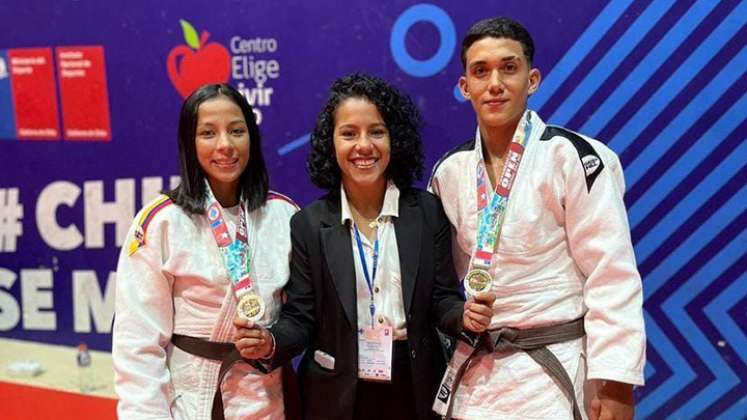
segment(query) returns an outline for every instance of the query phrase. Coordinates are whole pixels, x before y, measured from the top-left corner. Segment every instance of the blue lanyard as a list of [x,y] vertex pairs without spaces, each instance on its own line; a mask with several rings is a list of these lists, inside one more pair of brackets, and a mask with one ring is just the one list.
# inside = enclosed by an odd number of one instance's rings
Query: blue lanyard
[[371,316],[371,320],[372,328],[374,325],[374,319],[375,309],[373,287],[373,283],[376,277],[379,248],[378,229],[376,232],[376,239],[374,244],[373,265],[373,270],[371,276],[369,273],[363,248],[363,246],[357,225],[354,224],[355,237],[363,270],[364,277],[370,293],[370,301],[369,308]]

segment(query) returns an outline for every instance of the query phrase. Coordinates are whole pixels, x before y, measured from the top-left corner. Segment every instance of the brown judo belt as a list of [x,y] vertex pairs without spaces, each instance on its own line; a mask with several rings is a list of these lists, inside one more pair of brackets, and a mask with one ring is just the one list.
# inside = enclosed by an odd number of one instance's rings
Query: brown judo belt
[[171,341],[178,348],[190,354],[212,360],[221,361],[216,389],[213,399],[211,417],[212,420],[224,420],[224,410],[222,396],[221,385],[225,375],[234,364],[239,361],[245,361],[263,373],[267,373],[267,370],[261,364],[254,361],[243,359],[233,343],[215,342],[188,336],[173,334]]
[[440,401],[447,404],[445,419],[451,419],[453,410],[454,398],[460,382],[472,358],[482,352],[513,350],[526,352],[532,359],[546,370],[548,374],[558,381],[561,388],[572,402],[573,420],[582,420],[581,414],[572,380],[559,360],[546,346],[580,338],[585,335],[583,318],[578,319],[564,324],[528,329],[500,328],[481,335],[477,340],[470,343],[474,349],[458,367],[455,373],[450,378],[448,369],[435,403]]

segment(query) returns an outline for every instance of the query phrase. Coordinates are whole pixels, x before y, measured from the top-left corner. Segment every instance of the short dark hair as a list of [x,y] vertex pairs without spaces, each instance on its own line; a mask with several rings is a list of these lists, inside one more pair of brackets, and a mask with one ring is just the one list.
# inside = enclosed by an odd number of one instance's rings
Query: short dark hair
[[335,113],[340,104],[350,98],[361,98],[373,103],[381,115],[388,130],[391,144],[391,155],[389,164],[385,172],[388,179],[392,180],[400,189],[408,189],[414,180],[422,177],[424,157],[421,137],[419,131],[421,120],[420,114],[410,98],[382,79],[362,73],[354,73],[334,81],[330,90],[330,96],[318,116],[316,125],[311,135],[311,149],[307,164],[307,170],[313,184],[332,193],[339,191],[341,172],[335,156],[333,139]]
[[209,84],[201,87],[185,99],[181,109],[178,130],[178,144],[181,182],[174,190],[165,192],[175,203],[189,213],[199,214],[205,211],[206,203],[205,173],[198,161],[195,140],[199,106],[205,102],[218,97],[225,97],[239,106],[248,127],[250,140],[249,161],[239,180],[239,197],[243,197],[246,201],[248,210],[252,211],[264,205],[269,188],[269,182],[265,162],[262,154],[261,137],[254,113],[249,103],[236,89],[227,84]]
[[462,41],[461,56],[461,60],[464,68],[466,69],[466,54],[468,49],[476,42],[484,38],[505,38],[514,40],[520,43],[524,54],[527,59],[530,67],[534,59],[534,42],[528,30],[520,23],[512,19],[505,17],[496,17],[479,21],[472,26]]

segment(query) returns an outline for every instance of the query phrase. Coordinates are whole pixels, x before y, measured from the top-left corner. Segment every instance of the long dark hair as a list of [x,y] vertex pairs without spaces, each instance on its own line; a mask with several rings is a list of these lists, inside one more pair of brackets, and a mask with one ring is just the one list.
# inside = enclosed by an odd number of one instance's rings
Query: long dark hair
[[333,82],[328,100],[317,117],[316,125],[311,135],[311,149],[306,166],[312,182],[317,186],[334,194],[338,193],[341,180],[341,172],[335,156],[333,137],[335,123],[334,118],[337,107],[348,98],[362,98],[374,104],[381,115],[390,134],[391,148],[391,158],[385,173],[400,189],[408,189],[414,180],[422,177],[424,157],[422,143],[419,131],[421,120],[420,114],[408,96],[402,93],[390,84],[379,78],[361,73],[354,73]]
[[205,211],[206,203],[205,173],[198,161],[195,142],[199,106],[206,101],[222,96],[234,102],[241,110],[248,127],[250,140],[249,160],[246,168],[239,178],[239,196],[245,198],[249,212],[264,205],[269,188],[269,182],[265,163],[262,153],[261,138],[253,110],[245,98],[234,88],[227,84],[209,84],[201,87],[186,98],[181,108],[178,131],[178,143],[181,183],[173,190],[165,192],[174,202],[189,213],[200,214]]

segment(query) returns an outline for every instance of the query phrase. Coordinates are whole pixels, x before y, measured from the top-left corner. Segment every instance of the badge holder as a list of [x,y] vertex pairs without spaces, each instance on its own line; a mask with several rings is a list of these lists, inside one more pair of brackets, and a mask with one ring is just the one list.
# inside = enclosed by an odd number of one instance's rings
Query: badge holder
[[391,382],[392,370],[393,344],[393,329],[391,326],[373,327],[368,326],[358,331],[358,377],[366,381],[383,382]]

